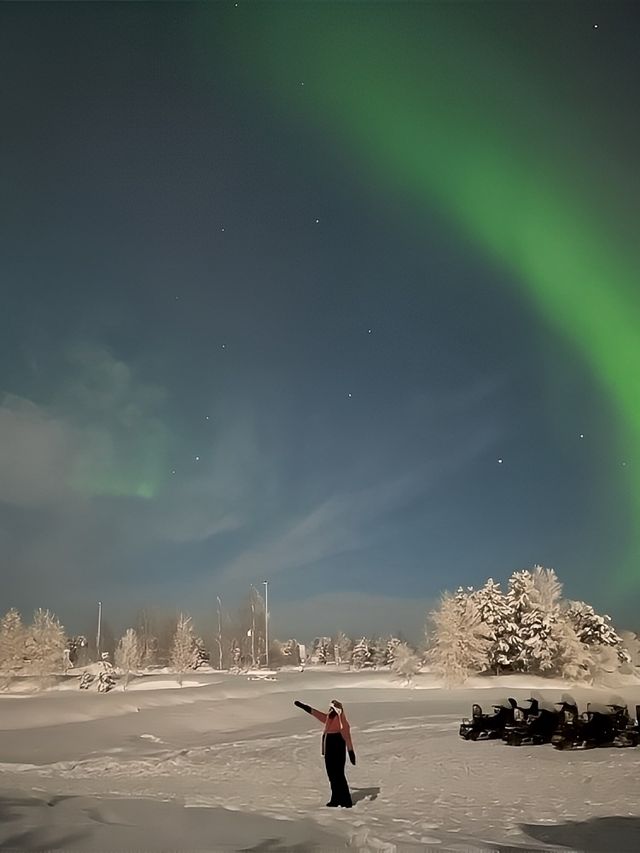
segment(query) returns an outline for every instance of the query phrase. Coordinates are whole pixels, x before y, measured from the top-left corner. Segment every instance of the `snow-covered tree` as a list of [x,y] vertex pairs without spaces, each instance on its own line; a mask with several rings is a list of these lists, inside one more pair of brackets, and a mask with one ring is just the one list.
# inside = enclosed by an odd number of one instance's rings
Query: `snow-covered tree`
[[435,672],[440,675],[448,686],[463,683],[471,673],[485,671],[489,665],[489,653],[491,642],[481,621],[479,613],[472,594],[459,589],[455,596],[445,592],[438,609],[432,612],[431,617],[433,628],[429,650],[427,656]]
[[399,647],[403,644],[401,640],[395,637],[389,637],[387,641],[386,654],[386,664],[392,668],[397,656]]
[[353,648],[352,657],[352,665],[357,669],[372,666],[372,653],[369,641],[364,635]]
[[172,645],[170,661],[171,666],[178,674],[178,682],[181,687],[184,672],[190,668],[193,660],[194,632],[191,617],[185,615],[181,613],[178,619]]
[[64,629],[56,617],[47,610],[39,609],[34,614],[33,621],[27,631],[25,654],[31,663],[31,667],[34,672],[42,676],[61,672],[64,664],[64,651],[66,647],[66,639]]
[[374,667],[379,668],[388,666],[387,648],[388,644],[387,638],[378,637],[373,640],[372,647],[372,662]]
[[501,668],[509,667],[512,662],[510,657],[511,645],[510,639],[515,631],[512,610],[505,594],[501,591],[500,584],[489,578],[484,585],[473,594],[473,598],[478,610],[481,622],[486,626],[486,632],[491,642],[489,653],[489,666],[497,675]]
[[139,670],[143,657],[143,650],[135,629],[129,628],[121,638],[116,648],[115,657],[115,664],[124,674],[124,679],[123,684],[125,691],[128,684],[131,671]]
[[628,655],[629,659],[627,663],[623,665],[622,670],[632,674],[636,668],[640,667],[640,636],[633,632],[624,630],[621,634],[622,644]]
[[616,631],[609,616],[597,614],[593,607],[581,601],[570,601],[567,612],[568,616],[572,623],[581,642],[588,646],[605,646],[614,648],[622,661],[629,657],[625,652],[624,645],[621,637]]
[[313,648],[313,654],[319,664],[326,664],[331,652],[331,637],[318,637],[314,639]]
[[0,671],[9,672],[21,668],[24,662],[27,633],[20,614],[15,608],[11,608],[0,620]]
[[520,659],[526,671],[536,671],[542,673],[553,670],[557,663],[560,652],[558,624],[560,617],[562,587],[553,569],[547,569],[537,565],[531,575],[532,585],[531,608],[522,614],[520,625],[524,648]]
[[200,637],[195,637],[193,643],[191,668],[195,670],[202,666],[210,663],[210,655],[205,646],[203,639]]
[[610,646],[599,645],[588,647],[589,651],[592,656],[592,662],[590,672],[592,683],[596,685],[609,686],[613,686],[612,681],[612,675],[615,683],[620,666],[620,659],[616,649]]
[[508,656],[514,668],[529,672],[540,672],[551,671],[556,665],[559,653],[558,636],[556,625],[560,617],[561,595],[562,588],[553,569],[546,569],[537,565],[533,572],[526,570],[514,572],[509,581],[509,589],[507,595],[507,602],[511,610],[511,627],[504,637],[509,646]]
[[349,663],[351,660],[353,645],[351,640],[343,631],[339,631],[334,642],[334,656],[336,664]]
[[77,666],[81,667],[85,666],[90,662],[89,643],[85,635],[75,635],[71,637],[68,637],[66,643],[69,654],[69,664],[72,666]]
[[419,657],[407,643],[400,642],[394,648],[394,654],[391,669],[394,673],[404,678],[407,685],[410,684],[414,676],[420,671],[421,665],[421,661]]
[[591,650],[581,640],[565,610],[556,622],[555,631],[558,644],[558,655],[554,669],[565,679],[576,682],[590,681],[595,661]]

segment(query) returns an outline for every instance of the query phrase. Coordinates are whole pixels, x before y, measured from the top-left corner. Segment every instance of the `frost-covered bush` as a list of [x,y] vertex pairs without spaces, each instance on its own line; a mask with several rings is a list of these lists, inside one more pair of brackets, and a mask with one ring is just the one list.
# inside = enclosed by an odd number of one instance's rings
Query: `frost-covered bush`
[[178,619],[174,635],[171,649],[170,662],[171,667],[178,673],[178,682],[181,686],[184,672],[192,666],[194,642],[194,631],[191,618],[181,613]]
[[141,667],[143,656],[143,649],[136,631],[130,627],[121,638],[116,649],[115,656],[115,664],[124,674],[123,686],[125,690],[129,681],[131,671],[136,671]]
[[489,655],[491,640],[482,622],[472,594],[459,589],[455,596],[448,593],[443,594],[439,608],[431,613],[432,630],[429,635],[430,647],[427,653],[427,658],[433,669],[444,681],[447,686],[462,684],[472,673],[485,671],[489,665]]
[[11,608],[0,620],[0,671],[11,672],[21,668],[24,664],[26,646],[27,632],[20,614],[15,608]]
[[409,686],[414,676],[421,670],[421,661],[419,657],[411,647],[406,643],[400,642],[394,648],[394,657],[391,666],[391,671],[402,677]]

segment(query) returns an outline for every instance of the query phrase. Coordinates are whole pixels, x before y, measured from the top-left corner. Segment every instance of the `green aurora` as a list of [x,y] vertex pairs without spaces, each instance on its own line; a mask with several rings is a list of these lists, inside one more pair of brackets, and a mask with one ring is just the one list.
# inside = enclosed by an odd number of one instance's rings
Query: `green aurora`
[[[617,237],[601,208],[589,194],[589,155],[574,144],[583,132],[566,118],[545,133],[539,130],[545,114],[536,84],[553,85],[539,69],[534,80],[524,78],[521,64],[506,57],[497,45],[481,44],[465,36],[464,8],[457,19],[445,5],[429,5],[420,32],[392,6],[373,4],[319,5],[265,4],[260,10],[253,5],[238,31],[239,72],[274,106],[293,105],[298,116],[311,123],[335,145],[348,146],[365,182],[438,210],[473,246],[522,288],[545,322],[577,351],[610,400],[619,420],[618,465],[622,446],[640,459],[640,387],[636,379],[640,360],[636,260],[632,248]],[[616,487],[630,490],[632,520],[640,515],[640,477],[625,468]],[[619,581],[628,584],[636,580],[640,541],[634,529],[633,548]],[[217,37],[208,20],[198,20],[198,46],[206,52]]]

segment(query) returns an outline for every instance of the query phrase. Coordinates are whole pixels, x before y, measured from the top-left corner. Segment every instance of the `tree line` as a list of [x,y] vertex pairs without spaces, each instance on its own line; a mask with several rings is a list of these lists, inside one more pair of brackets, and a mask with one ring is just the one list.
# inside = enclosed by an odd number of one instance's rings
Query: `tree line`
[[[537,566],[532,570],[515,571],[509,578],[506,591],[490,577],[479,589],[468,588],[444,593],[437,608],[428,614],[422,644],[416,648],[401,637],[350,637],[342,630],[334,637],[321,635],[305,646],[296,639],[270,639],[268,659],[271,666],[314,664],[348,666],[353,669],[387,668],[408,681],[425,665],[450,685],[459,684],[475,673],[525,672],[593,683],[601,674],[617,668],[631,672],[640,664],[640,642],[636,634],[618,635],[609,616],[599,614],[586,602],[565,600],[555,570]],[[185,613],[170,618],[144,608],[118,641],[104,622],[101,646],[82,636],[68,637],[58,619],[47,610],[38,609],[27,626],[13,607],[0,620],[0,672],[44,675],[84,665],[105,655],[125,674],[152,667],[167,666],[179,674],[206,664],[221,670],[245,670],[267,663],[264,599],[253,586],[238,611],[226,612],[220,600],[204,640],[196,631],[192,618]]]

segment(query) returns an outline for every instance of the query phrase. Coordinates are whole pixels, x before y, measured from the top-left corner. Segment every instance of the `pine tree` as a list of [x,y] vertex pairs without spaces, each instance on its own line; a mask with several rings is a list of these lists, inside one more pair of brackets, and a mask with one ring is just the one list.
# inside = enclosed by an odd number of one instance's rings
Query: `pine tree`
[[512,610],[506,597],[500,589],[500,584],[489,578],[483,586],[472,595],[478,610],[481,622],[486,626],[488,636],[491,641],[489,652],[489,666],[497,675],[501,668],[509,667],[512,662],[510,655],[511,645],[509,638],[514,634],[515,626],[512,620]]
[[527,570],[515,571],[509,579],[506,599],[510,614],[509,628],[505,634],[504,639],[510,649],[506,655],[514,669],[525,669],[528,658],[526,644],[527,634],[523,627],[524,618],[534,607],[534,592],[531,572]]
[[193,659],[194,637],[194,632],[191,617],[185,615],[181,613],[178,619],[172,645],[170,661],[172,667],[178,674],[178,682],[181,687],[184,672],[190,668]]
[[11,608],[0,620],[0,671],[10,672],[23,667],[27,635],[20,614],[15,608]]
[[124,674],[124,680],[123,685],[125,690],[128,685],[131,671],[138,670],[141,665],[143,657],[143,649],[136,632],[134,628],[129,628],[121,638],[116,649],[115,656],[115,664]]
[[537,565],[532,572],[526,570],[515,572],[509,580],[509,590],[507,594],[507,602],[511,610],[512,620],[512,627],[505,638],[510,648],[508,655],[514,668],[529,672],[541,672],[550,671],[556,666],[560,650],[557,625],[560,615],[561,592],[562,588],[553,569],[546,569]]
[[394,648],[394,656],[391,665],[391,670],[396,674],[403,677],[408,686],[414,677],[421,669],[421,661],[419,657],[407,643],[400,642]]
[[479,612],[471,594],[459,589],[455,596],[448,593],[443,594],[439,608],[430,615],[434,626],[431,647],[427,656],[437,674],[441,676],[448,686],[463,683],[471,673],[485,671],[489,664],[489,652],[491,643],[481,622]]
[[614,648],[622,661],[628,662],[629,656],[624,647],[622,639],[613,626],[610,617],[606,614],[601,616],[595,612],[593,607],[581,601],[570,601],[568,608],[568,617],[571,621],[581,642],[588,646],[605,646]]
[[386,667],[388,664],[387,652],[388,642],[386,638],[378,637],[373,641],[372,660],[373,665],[377,668]]
[[372,655],[370,645],[366,637],[364,635],[354,647],[352,654],[352,664],[354,668],[359,669],[373,665],[372,664]]
[[192,653],[191,668],[195,670],[202,666],[210,663],[210,654],[206,648],[203,640],[200,636],[194,639]]
[[343,631],[339,631],[334,642],[334,657],[337,665],[351,662],[353,644],[351,640]]
[[66,647],[66,638],[63,628],[55,615],[40,608],[34,614],[33,621],[27,631],[26,647],[25,651],[34,672],[42,676],[61,672],[64,664],[64,651]]
[[394,637],[390,637],[387,642],[386,653],[386,664],[392,668],[395,662],[399,647],[403,644],[401,640]]
[[331,638],[327,637],[319,637],[314,640],[314,653],[317,659],[318,663],[326,664],[330,654]]

